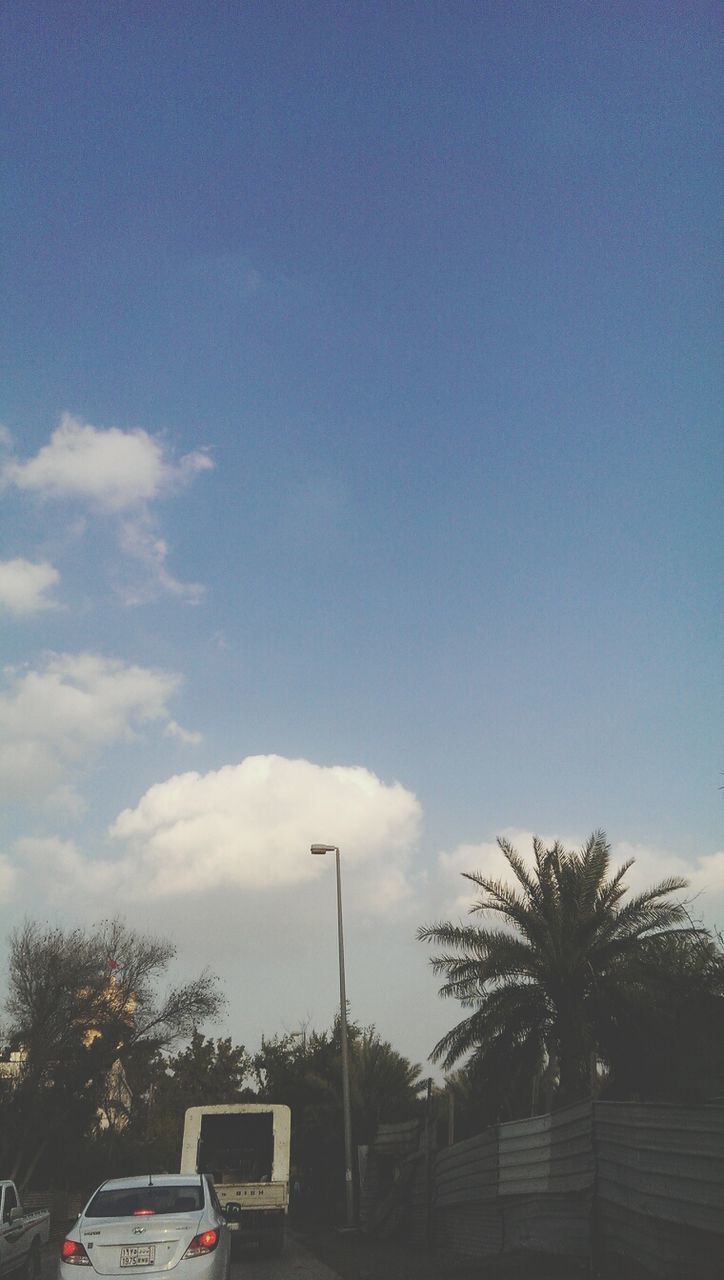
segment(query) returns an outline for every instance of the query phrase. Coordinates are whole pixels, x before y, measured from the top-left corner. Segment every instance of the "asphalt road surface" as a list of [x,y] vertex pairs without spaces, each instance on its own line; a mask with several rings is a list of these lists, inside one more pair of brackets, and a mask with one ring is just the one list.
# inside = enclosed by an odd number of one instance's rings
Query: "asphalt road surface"
[[288,1236],[283,1254],[279,1257],[272,1258],[260,1256],[252,1247],[241,1251],[232,1260],[231,1280],[341,1280],[338,1274],[316,1258],[298,1242]]
[[[338,1273],[329,1268],[293,1239],[288,1237],[283,1256],[274,1258],[262,1257],[251,1247],[241,1251],[232,1259],[231,1280],[340,1280]],[[57,1255],[58,1243],[44,1250],[41,1274],[41,1280],[57,1280]]]

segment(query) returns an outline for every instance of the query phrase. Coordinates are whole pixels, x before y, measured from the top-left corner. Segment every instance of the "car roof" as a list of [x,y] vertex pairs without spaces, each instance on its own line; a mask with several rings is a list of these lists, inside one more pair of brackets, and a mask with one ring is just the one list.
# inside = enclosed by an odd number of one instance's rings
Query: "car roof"
[[153,1173],[127,1177],[111,1179],[104,1182],[97,1190],[113,1190],[142,1188],[152,1186],[185,1185],[198,1185],[203,1176],[199,1174],[181,1174]]

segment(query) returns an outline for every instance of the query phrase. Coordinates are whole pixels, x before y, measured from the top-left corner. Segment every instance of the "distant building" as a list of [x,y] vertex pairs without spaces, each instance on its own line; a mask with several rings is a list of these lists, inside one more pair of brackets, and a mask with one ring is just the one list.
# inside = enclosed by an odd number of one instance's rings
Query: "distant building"
[[9,1080],[14,1084],[20,1076],[27,1055],[24,1050],[17,1050],[10,1053],[8,1060],[0,1061],[0,1080],[4,1079]]
[[119,1131],[125,1128],[129,1121],[133,1096],[126,1077],[122,1062],[118,1058],[113,1064],[106,1079],[106,1090],[104,1099],[97,1113],[98,1130],[114,1130]]

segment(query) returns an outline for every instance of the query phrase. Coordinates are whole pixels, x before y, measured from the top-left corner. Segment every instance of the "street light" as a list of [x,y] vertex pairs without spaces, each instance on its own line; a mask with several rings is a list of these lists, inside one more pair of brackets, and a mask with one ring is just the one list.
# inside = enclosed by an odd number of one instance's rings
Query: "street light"
[[310,851],[314,855],[323,855],[334,852],[336,859],[336,878],[340,991],[340,1023],[342,1067],[345,1161],[345,1173],[347,1228],[354,1228],[354,1193],[352,1169],[352,1143],[351,1116],[346,994],[345,982],[340,860],[340,850],[336,846],[321,844],[313,844]]

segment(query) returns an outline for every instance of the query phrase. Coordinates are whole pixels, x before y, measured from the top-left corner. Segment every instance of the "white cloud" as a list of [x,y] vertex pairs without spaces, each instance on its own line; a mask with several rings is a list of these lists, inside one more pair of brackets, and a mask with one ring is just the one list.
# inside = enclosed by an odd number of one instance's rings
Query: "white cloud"
[[48,598],[45,593],[59,581],[59,573],[48,561],[32,562],[22,558],[0,561],[0,605],[16,616],[29,615],[55,606],[55,602]]
[[168,546],[165,540],[159,533],[154,520],[148,512],[143,512],[132,519],[125,520],[120,527],[119,542],[122,551],[141,565],[144,572],[141,580],[132,582],[125,581],[117,588],[125,604],[131,606],[147,603],[161,591],[178,596],[193,604],[199,603],[205,588],[200,584],[184,582],[174,577],[167,568]]
[[190,603],[198,603],[203,594],[203,586],[176,578],[167,567],[169,548],[159,529],[152,504],[186,486],[196,474],[214,468],[207,450],[195,450],[175,460],[166,442],[142,429],[100,428],[87,423],[65,412],[47,444],[28,460],[12,456],[0,466],[0,482],[45,499],[63,499],[84,502],[94,514],[109,516],[117,521],[118,544],[126,559],[115,587],[125,603],[135,605],[154,600],[161,592],[175,595]]
[[61,901],[69,890],[100,894],[113,892],[115,885],[114,868],[113,863],[92,863],[87,861],[76,843],[72,840],[64,840],[56,836],[46,837],[23,837],[15,842],[14,849],[17,869],[40,879],[50,900]]
[[68,821],[80,819],[87,810],[88,806],[86,801],[79,793],[74,785],[65,783],[50,791],[43,799],[44,808],[57,817],[60,817]]
[[167,724],[164,731],[165,736],[175,738],[185,745],[195,745],[201,742],[203,736],[200,732],[187,730],[174,720],[170,720]]
[[632,857],[636,860],[627,877],[627,882],[636,892],[669,877],[684,877],[690,884],[683,896],[689,904],[689,910],[693,919],[703,915],[710,924],[720,919],[724,905],[724,850],[689,859],[671,851],[638,843],[620,842],[613,847],[614,861],[618,864]]
[[72,794],[63,785],[69,771],[91,759],[98,750],[117,740],[130,740],[139,726],[145,722],[168,718],[166,703],[179,686],[181,677],[170,673],[152,670],[90,652],[73,655],[51,655],[40,669],[5,671],[10,689],[0,696],[0,784],[12,795]]
[[50,837],[22,837],[15,842],[14,851],[21,866],[29,865],[47,870],[51,868],[60,881],[66,878],[75,878],[83,864],[83,858],[75,842],[71,840],[64,840],[56,836]]
[[407,873],[420,819],[420,806],[415,796],[399,784],[386,784],[365,768],[321,765],[272,755],[252,757],[204,775],[194,772],[177,775],[149,789],[135,808],[123,811],[109,830],[111,838],[119,844],[119,855],[114,861],[83,860],[76,848],[65,843],[52,846],[53,857],[62,854],[66,885],[91,893],[112,887],[116,899],[156,898],[215,890],[293,890],[323,874],[324,860],[309,853],[310,842],[322,839],[341,847],[347,892],[354,895],[355,904],[376,914],[399,907],[409,892]]
[[694,871],[690,873],[693,888],[696,892],[701,891],[724,892],[724,850],[720,850],[712,854],[703,856],[697,859]]
[[117,512],[151,501],[182,485],[196,473],[211,468],[214,464],[204,451],[195,451],[174,462],[168,455],[163,443],[139,428],[126,431],[116,427],[97,428],[66,412],[46,445],[28,461],[8,460],[1,471],[5,482],[46,497],[84,499],[104,510]]

